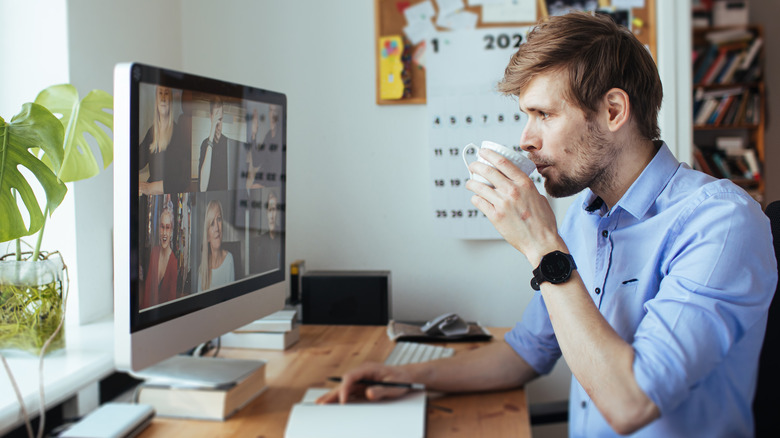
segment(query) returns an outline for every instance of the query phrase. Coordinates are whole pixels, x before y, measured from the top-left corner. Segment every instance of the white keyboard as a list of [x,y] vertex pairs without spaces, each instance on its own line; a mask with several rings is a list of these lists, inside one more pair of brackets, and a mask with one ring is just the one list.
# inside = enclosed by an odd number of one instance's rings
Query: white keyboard
[[397,342],[396,345],[384,362],[387,365],[402,365],[410,363],[416,363],[429,361],[441,358],[450,357],[454,355],[454,349],[425,343],[403,342]]

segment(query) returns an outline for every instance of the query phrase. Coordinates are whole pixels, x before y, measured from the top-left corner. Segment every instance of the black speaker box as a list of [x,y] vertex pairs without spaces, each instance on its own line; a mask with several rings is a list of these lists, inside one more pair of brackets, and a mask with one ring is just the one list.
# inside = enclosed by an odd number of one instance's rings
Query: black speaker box
[[391,317],[391,302],[390,271],[307,271],[302,277],[301,315],[303,324],[367,325],[386,325]]

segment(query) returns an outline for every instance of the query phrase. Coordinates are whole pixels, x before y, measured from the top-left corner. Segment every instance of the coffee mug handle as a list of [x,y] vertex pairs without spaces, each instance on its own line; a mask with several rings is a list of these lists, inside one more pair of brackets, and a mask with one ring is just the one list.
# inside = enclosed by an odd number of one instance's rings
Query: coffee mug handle
[[[476,151],[478,151],[479,147],[472,143],[470,143],[464,147],[462,151],[462,158],[467,168],[468,168],[469,164],[470,164],[467,159],[466,156],[467,151],[471,148],[472,148]],[[469,172],[470,177],[473,178],[473,176],[471,172]]]

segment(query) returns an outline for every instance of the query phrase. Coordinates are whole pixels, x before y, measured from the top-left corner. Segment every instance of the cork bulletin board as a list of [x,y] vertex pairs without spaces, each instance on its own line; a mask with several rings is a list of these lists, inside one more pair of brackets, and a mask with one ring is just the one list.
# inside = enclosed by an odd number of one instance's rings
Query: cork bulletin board
[[[382,105],[409,104],[426,104],[426,72],[423,64],[411,63],[407,69],[409,91],[406,96],[399,99],[383,99],[380,95],[380,61],[381,57],[380,38],[396,35],[402,36],[407,25],[404,9],[427,1],[431,3],[435,12],[439,13],[439,2],[435,0],[375,0],[376,97],[376,103]],[[656,19],[655,0],[598,0],[598,8],[615,8],[619,14],[629,10],[627,23],[639,40],[645,44],[656,59]],[[482,5],[472,5],[480,2],[463,0],[463,9],[477,15],[476,29],[487,28],[528,27],[548,17],[548,4],[554,4],[549,0],[535,0],[537,12],[535,20],[503,22],[483,20]],[[419,42],[409,49],[416,52],[424,42]],[[448,32],[446,28],[436,27],[437,31]]]

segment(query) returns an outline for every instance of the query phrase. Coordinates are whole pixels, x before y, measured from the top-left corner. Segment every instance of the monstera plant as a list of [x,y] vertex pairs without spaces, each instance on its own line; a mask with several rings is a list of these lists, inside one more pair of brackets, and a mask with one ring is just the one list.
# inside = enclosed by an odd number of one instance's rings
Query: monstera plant
[[[102,90],[93,90],[81,101],[74,86],[65,84],[50,87],[42,91],[33,102],[24,104],[20,112],[7,121],[0,117],[0,242],[16,241],[14,252],[0,257],[0,348],[13,348],[38,353],[45,351],[44,344],[56,333],[49,347],[52,351],[64,346],[64,335],[60,329],[64,314],[63,281],[67,271],[58,251],[41,252],[41,243],[47,220],[64,199],[67,191],[66,183],[89,178],[98,174],[101,170],[89,144],[88,136],[93,138],[102,156],[103,169],[113,161],[112,122],[113,97]],[[45,201],[42,206],[37,199],[29,178],[34,178],[43,190]],[[23,251],[21,238],[37,234],[37,240],[32,250]]]

